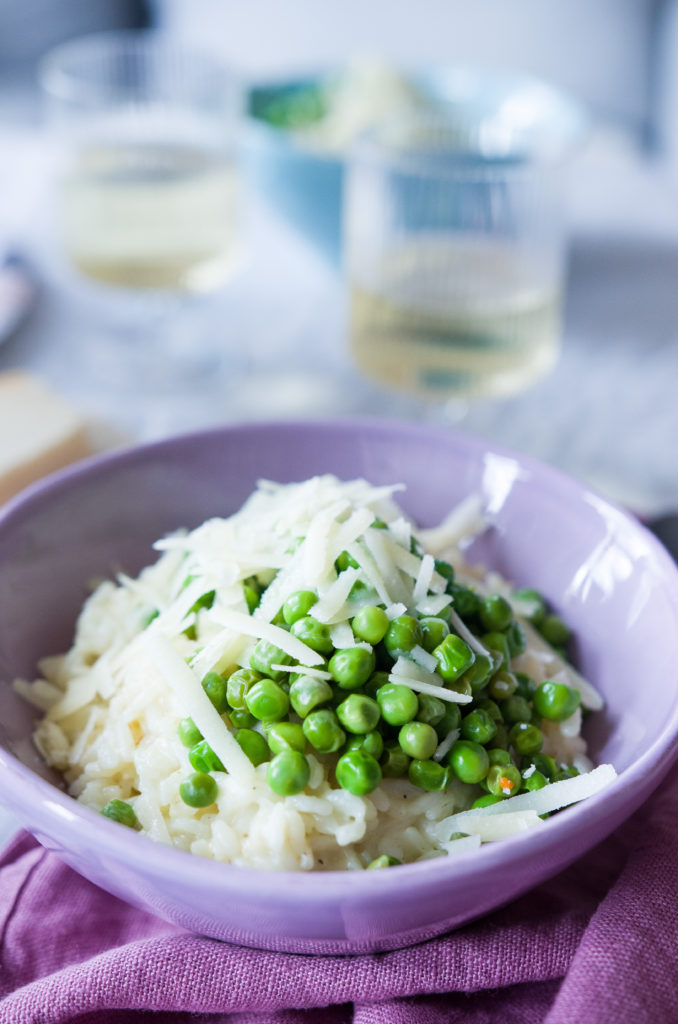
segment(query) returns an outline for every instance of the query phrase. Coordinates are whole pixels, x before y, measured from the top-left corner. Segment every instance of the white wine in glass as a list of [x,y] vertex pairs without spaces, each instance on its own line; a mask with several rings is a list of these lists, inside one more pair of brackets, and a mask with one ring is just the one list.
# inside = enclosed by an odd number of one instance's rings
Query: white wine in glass
[[206,381],[223,349],[224,339],[207,337],[201,311],[205,295],[218,293],[232,274],[239,250],[239,198],[237,158],[243,92],[237,80],[217,59],[185,48],[151,31],[105,33],[78,39],[57,48],[44,59],[41,78],[59,156],[56,211],[62,252],[75,274],[64,277],[73,293],[100,321],[92,324],[87,349],[83,349],[81,373],[88,369],[110,393],[115,387],[126,395],[136,394],[138,406],[148,409],[148,396],[162,392],[164,401]]

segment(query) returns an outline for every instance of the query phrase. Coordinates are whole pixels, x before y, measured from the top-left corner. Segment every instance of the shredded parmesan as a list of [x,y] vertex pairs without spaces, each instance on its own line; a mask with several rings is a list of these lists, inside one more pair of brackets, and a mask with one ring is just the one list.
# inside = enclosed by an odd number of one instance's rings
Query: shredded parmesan
[[435,826],[437,833],[442,836],[448,831],[468,831],[477,819],[487,816],[501,815],[521,811],[528,811],[538,815],[552,812],[596,794],[611,784],[617,776],[612,765],[602,764],[589,773],[549,784],[541,789],[516,795],[509,800],[452,815]]
[[214,609],[213,617],[220,625],[248,636],[265,640],[278,647],[303,665],[312,666],[322,664],[323,660],[322,656],[293,635],[282,628],[243,613],[223,608]]
[[245,781],[251,778],[253,766],[221,719],[202,687],[199,680],[169,642],[156,631],[150,629],[140,636],[139,641],[149,660],[176,696],[186,714],[192,718],[195,724],[228,771]]

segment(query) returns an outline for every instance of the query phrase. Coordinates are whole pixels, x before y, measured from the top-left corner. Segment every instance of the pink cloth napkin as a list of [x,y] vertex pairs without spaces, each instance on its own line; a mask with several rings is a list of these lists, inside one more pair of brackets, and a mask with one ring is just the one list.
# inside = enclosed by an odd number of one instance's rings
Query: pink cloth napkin
[[1,929],[0,1024],[137,1024],[151,1021],[192,1024],[463,1024],[612,1024],[678,1021],[678,787],[664,783],[660,792],[614,836],[554,880],[483,919],[453,933],[406,950],[356,957],[322,957],[261,952],[194,936],[124,904],[79,877],[25,834],[16,838],[0,859],[0,923]]

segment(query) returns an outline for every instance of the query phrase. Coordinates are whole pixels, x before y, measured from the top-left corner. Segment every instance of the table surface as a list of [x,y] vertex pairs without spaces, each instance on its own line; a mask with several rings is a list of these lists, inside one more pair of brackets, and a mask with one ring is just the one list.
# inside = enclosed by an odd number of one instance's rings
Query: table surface
[[[105,330],[90,299],[64,273],[53,238],[49,193],[50,165],[43,138],[38,130],[0,124],[0,193],[6,200],[0,212],[0,245],[13,243],[30,259],[40,279],[39,300],[21,330],[0,348],[0,369],[25,368],[40,374],[96,420],[111,425],[132,441],[220,423],[250,419],[362,414],[440,419],[440,411],[386,392],[360,378],[350,361],[346,344],[345,292],[341,275],[255,195],[247,197],[242,263],[221,294],[188,312],[214,357],[210,375],[196,376],[180,395],[156,380],[143,380],[133,402],[122,401],[103,354],[115,350],[102,342]],[[461,428],[556,465],[642,513],[659,513],[678,507],[678,476],[672,440],[678,436],[678,287],[678,190],[671,168],[642,155],[622,139],[600,132],[573,166],[570,211],[570,261],[561,359],[551,375],[517,398],[471,405]],[[8,837],[17,826],[0,811],[0,841]]]

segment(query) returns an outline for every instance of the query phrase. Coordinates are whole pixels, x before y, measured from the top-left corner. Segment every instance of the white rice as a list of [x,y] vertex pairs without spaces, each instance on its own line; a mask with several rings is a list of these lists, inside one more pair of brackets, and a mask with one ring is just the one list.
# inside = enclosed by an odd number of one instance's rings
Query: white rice
[[[233,627],[248,613],[241,583],[254,575],[270,585],[249,624],[267,634],[283,601],[295,589],[316,589],[333,634],[343,645],[352,635],[349,620],[361,602],[349,600],[347,584],[338,583],[333,561],[343,549],[355,552],[364,568],[349,572],[368,586],[372,602],[380,599],[397,613],[440,604],[441,581],[428,554],[416,567],[409,552],[409,527],[391,498],[396,487],[376,488],[359,479],[345,484],[327,475],[287,487],[264,481],[240,511],[228,519],[212,519],[191,533],[174,535],[157,543],[160,559],[134,579],[125,576],[99,584],[83,607],[70,651],[40,661],[41,677],[31,683],[17,679],[16,689],[45,713],[35,732],[35,744],[46,761],[63,775],[70,794],[96,812],[112,799],[126,800],[133,807],[144,833],[153,839],[210,858],[259,869],[280,870],[363,868],[383,852],[406,862],[454,852],[454,843],[434,832],[436,823],[468,808],[481,790],[455,780],[444,792],[428,793],[401,779],[386,779],[368,796],[355,796],[335,786],[332,757],[309,753],[310,781],[302,794],[278,797],[266,783],[267,764],[251,767],[199,687],[206,671],[222,672],[246,664],[255,639]],[[190,714],[229,770],[213,774],[218,784],[217,802],[202,810],[186,806],[179,794],[180,784],[193,770],[177,733],[178,723]],[[468,499],[435,531],[427,531],[437,554],[466,569],[457,542],[483,525],[477,499]],[[559,761],[592,767],[579,731],[581,715],[564,724],[545,723],[545,750]],[[434,659],[421,650],[411,672],[427,680],[427,692],[444,682],[432,670]],[[521,656],[519,668],[540,674],[545,655],[542,647]],[[211,589],[217,591],[213,607],[191,612],[194,601]],[[317,660],[294,648],[298,660],[322,677]],[[392,530],[366,532],[376,515],[392,525]],[[521,829],[534,819],[522,814]],[[195,639],[182,632],[193,626]]]

